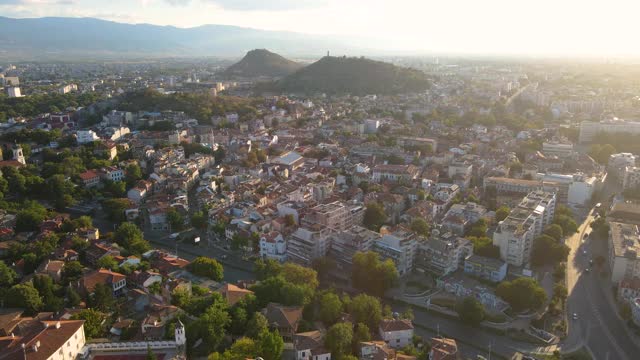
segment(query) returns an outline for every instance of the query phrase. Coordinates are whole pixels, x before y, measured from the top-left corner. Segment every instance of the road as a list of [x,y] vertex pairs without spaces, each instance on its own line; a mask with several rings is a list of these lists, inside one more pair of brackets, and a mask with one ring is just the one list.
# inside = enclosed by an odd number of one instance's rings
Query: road
[[[587,272],[593,266],[588,262],[596,255],[606,254],[606,239],[584,239],[584,234],[591,231],[589,225],[594,218],[591,211],[576,234],[567,239],[566,243],[571,249],[567,264],[567,287],[569,295],[567,300],[568,324],[568,335],[561,346],[563,352],[569,352],[584,346],[592,353],[595,359],[609,359],[626,360],[637,359],[640,352],[640,347],[637,338],[632,338],[626,329],[626,325],[619,316],[611,298],[611,285],[607,277],[600,274],[601,270],[597,268]],[[574,312],[578,317],[577,321],[572,319]],[[605,264],[601,269],[607,269]]]

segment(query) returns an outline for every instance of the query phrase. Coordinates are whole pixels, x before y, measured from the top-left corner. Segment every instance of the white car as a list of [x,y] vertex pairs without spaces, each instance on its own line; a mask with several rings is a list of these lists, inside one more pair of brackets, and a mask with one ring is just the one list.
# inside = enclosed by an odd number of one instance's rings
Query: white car
[[578,317],[577,313],[573,313],[572,318],[574,319],[572,320],[577,320],[578,318]]
[[171,239],[176,239],[179,235],[179,233],[173,233],[168,237]]

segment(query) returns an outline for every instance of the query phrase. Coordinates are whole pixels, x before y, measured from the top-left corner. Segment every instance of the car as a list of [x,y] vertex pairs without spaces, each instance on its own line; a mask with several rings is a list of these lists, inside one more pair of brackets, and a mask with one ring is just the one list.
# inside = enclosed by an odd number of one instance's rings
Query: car
[[171,239],[176,239],[179,235],[179,233],[173,233],[168,237]]
[[597,203],[595,206],[596,209],[598,209],[603,205],[601,203]]
[[589,262],[590,265],[592,265],[594,261],[593,259],[590,259]]
[[578,317],[577,313],[573,313],[572,318],[574,319],[572,320],[577,320],[578,318]]
[[583,255],[587,255],[587,250],[583,250]]
[[584,233],[583,238],[586,239],[589,237],[590,233]]
[[225,254],[224,253],[221,257],[222,260],[228,259],[226,258],[229,257]]
[[586,273],[590,273],[591,269],[590,271],[590,268],[586,268],[585,271]]

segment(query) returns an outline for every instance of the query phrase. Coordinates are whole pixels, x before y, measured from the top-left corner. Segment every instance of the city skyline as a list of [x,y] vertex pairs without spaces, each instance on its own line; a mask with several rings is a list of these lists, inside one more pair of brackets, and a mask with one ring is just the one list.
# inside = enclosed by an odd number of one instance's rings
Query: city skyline
[[357,0],[338,1],[334,0],[304,1],[277,0],[271,2],[219,0],[142,0],[128,1],[118,0],[106,2],[97,0],[0,0],[0,13],[7,17],[24,18],[56,16],[63,17],[91,17],[126,23],[144,23],[182,27],[194,27],[207,24],[221,24],[268,30],[277,30],[356,38],[367,48],[421,54],[428,53],[581,56],[640,56],[640,51],[629,46],[640,29],[632,18],[639,6],[620,0],[609,1],[605,7],[600,1],[586,3],[572,0],[559,3],[548,0],[514,3],[496,0],[477,2],[464,0],[442,3],[431,1],[400,0],[392,3],[378,0],[364,2]]

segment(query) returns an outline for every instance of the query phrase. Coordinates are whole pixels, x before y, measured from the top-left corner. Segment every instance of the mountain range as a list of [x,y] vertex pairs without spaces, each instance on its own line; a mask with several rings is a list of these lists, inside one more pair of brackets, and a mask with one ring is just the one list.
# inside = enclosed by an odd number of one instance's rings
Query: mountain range
[[260,30],[226,25],[206,25],[190,28],[182,28],[144,24],[129,24],[90,18],[72,18],[54,17],[17,19],[0,16],[0,59],[85,58],[128,58],[152,56],[156,57],[201,56],[238,56],[250,49],[265,48],[290,55],[314,55],[323,54],[328,50],[342,52],[358,49],[355,41],[336,37],[313,35],[290,32]]

